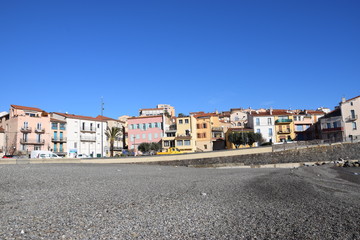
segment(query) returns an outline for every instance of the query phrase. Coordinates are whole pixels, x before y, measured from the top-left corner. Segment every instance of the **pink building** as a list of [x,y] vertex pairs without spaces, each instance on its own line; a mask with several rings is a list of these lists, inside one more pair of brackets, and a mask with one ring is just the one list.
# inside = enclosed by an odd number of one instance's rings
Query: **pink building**
[[36,150],[49,150],[51,142],[50,139],[50,117],[48,113],[43,110],[36,108],[15,105],[11,105],[9,114],[2,116],[0,123],[2,128],[5,129],[5,152],[8,154],[30,154],[31,151]]
[[144,116],[128,118],[128,141],[129,149],[133,149],[138,147],[140,143],[147,142],[160,142],[163,136],[164,116],[162,115],[158,115],[156,116]]

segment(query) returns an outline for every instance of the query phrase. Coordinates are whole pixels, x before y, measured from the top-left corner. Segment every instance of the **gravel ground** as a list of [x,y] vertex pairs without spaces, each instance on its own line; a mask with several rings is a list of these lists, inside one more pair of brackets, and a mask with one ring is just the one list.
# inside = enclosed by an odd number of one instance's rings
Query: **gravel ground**
[[[343,179],[337,170],[328,166],[306,167],[295,169],[198,169],[194,168],[132,165],[93,165],[59,164],[29,165],[0,165],[0,239],[360,239],[360,193],[359,184]],[[360,177],[354,174],[352,178]]]

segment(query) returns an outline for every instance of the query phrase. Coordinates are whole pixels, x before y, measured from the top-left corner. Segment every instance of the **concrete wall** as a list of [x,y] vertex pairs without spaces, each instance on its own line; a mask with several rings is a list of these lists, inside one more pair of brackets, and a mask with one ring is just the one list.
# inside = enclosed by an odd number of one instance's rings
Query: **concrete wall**
[[172,161],[152,162],[148,164],[174,165],[178,166],[201,165],[215,164],[236,163],[247,165],[273,164],[284,163],[312,162],[321,161],[332,161],[340,159],[338,158],[351,159],[360,159],[360,143],[345,143],[341,144],[335,144],[328,146],[316,146],[306,149],[290,150],[279,152],[272,152],[256,154],[238,155],[221,157],[223,156],[214,157],[182,160]]

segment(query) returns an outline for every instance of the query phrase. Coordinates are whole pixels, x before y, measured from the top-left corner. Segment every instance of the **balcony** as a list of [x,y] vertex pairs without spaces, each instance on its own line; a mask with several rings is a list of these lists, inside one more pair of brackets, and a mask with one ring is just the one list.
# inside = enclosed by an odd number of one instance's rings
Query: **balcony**
[[342,127],[338,127],[334,128],[327,128],[321,130],[324,132],[333,132],[342,131],[345,129]]
[[291,132],[291,130],[281,130],[276,133],[280,134],[290,134]]
[[23,133],[28,133],[32,132],[32,128],[30,127],[21,127],[20,131]]
[[353,115],[348,117],[345,119],[347,122],[353,121],[355,121],[359,118],[358,117],[357,115]]
[[43,145],[45,144],[45,140],[43,139],[44,140],[28,139],[20,139],[20,143],[26,145]]
[[96,142],[96,137],[94,136],[80,136],[80,141],[87,142]]
[[81,128],[80,132],[81,131],[82,132],[86,132],[95,133],[96,132],[96,128],[94,127],[92,128]]
[[274,122],[277,124],[287,124],[292,122],[292,119],[278,119]]
[[212,127],[212,131],[215,132],[223,132],[223,127]]
[[52,142],[66,142],[67,141],[66,137],[52,137]]
[[45,133],[45,129],[43,128],[39,129],[35,129],[36,134],[37,133],[44,134]]

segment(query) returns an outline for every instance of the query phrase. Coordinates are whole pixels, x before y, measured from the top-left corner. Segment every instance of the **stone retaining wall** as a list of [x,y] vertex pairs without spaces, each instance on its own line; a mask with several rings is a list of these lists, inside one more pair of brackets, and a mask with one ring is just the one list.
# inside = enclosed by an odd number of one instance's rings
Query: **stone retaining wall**
[[293,150],[289,150],[278,152],[255,154],[231,156],[206,158],[182,160],[155,162],[150,162],[146,164],[182,166],[188,166],[193,165],[198,166],[216,164],[235,163],[247,165],[258,165],[269,164],[288,163],[332,161],[337,160],[340,158],[347,159],[360,159],[360,143],[342,143],[340,144],[335,144],[328,146],[315,146],[310,148]]

